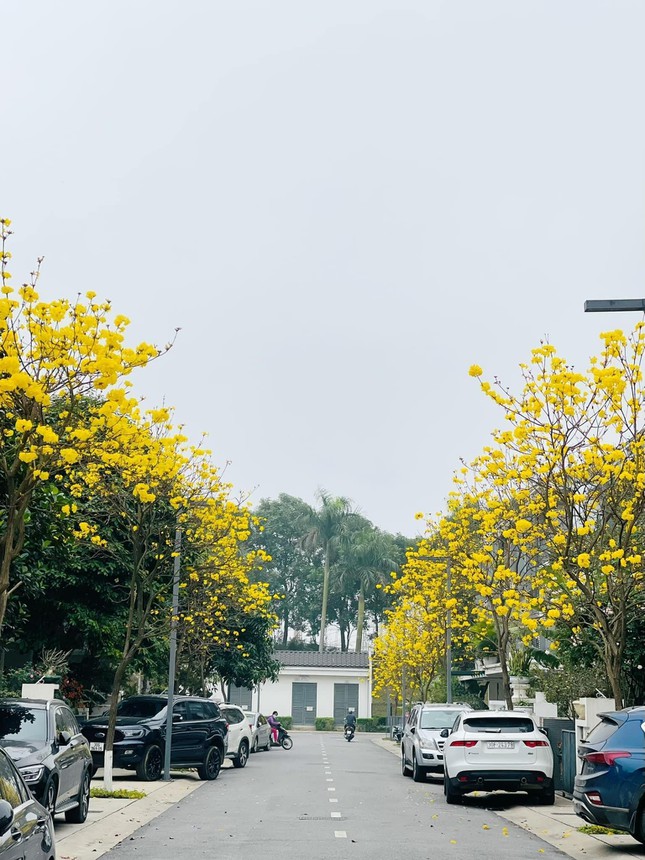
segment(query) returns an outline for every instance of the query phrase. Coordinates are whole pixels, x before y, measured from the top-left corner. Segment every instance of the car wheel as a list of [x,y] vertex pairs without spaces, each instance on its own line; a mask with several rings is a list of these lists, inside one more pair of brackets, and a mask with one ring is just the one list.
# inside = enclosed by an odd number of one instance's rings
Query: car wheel
[[418,782],[425,781],[425,769],[421,768],[418,764],[415,751],[413,753],[412,768],[412,777],[413,781]]
[[90,773],[88,769],[84,773],[77,799],[77,806],[73,809],[65,812],[65,818],[68,823],[83,824],[87,818],[89,809],[90,797]]
[[538,802],[542,805],[555,805],[555,788],[549,788],[547,789],[543,789],[538,796]]
[[411,775],[411,772],[406,762],[405,755],[403,748],[402,747],[401,754],[401,772],[404,777],[407,777]]
[[631,834],[636,840],[644,844],[645,844],[645,799],[642,799],[639,807],[634,818],[634,830]]
[[58,787],[55,779],[52,778],[47,782],[43,796],[42,804],[48,811],[52,817],[55,815],[55,811]]
[[246,740],[242,740],[239,748],[238,753],[233,759],[233,764],[235,768],[244,768],[248,760],[249,753],[249,749],[248,744]]
[[450,784],[447,776],[444,776],[444,792],[447,804],[457,804],[461,803],[461,793],[453,788]]
[[203,763],[197,769],[200,779],[211,781],[217,779],[221,768],[222,758],[217,747],[210,747],[207,752]]
[[258,745],[258,739],[257,734],[253,741],[252,750],[253,753],[257,753],[259,748]]
[[147,748],[141,761],[136,764],[136,773],[138,778],[143,781],[157,781],[161,776],[163,768],[162,752],[159,746],[153,744]]

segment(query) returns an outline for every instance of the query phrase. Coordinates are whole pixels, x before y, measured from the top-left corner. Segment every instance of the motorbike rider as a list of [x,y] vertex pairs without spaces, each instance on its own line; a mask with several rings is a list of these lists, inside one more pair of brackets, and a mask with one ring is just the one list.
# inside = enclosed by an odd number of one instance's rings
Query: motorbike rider
[[348,709],[347,713],[344,720],[344,729],[351,728],[351,733],[354,734],[356,727],[356,717],[354,712],[352,709]]
[[279,730],[282,724],[277,720],[278,714],[279,712],[275,711],[267,717],[267,721],[270,726],[274,744],[279,744]]

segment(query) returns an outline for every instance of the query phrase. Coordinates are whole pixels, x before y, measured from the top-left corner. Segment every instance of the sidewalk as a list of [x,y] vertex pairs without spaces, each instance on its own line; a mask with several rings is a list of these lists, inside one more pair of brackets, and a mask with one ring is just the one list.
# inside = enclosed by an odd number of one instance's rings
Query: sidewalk
[[[585,822],[574,813],[571,802],[563,797],[558,796],[554,807],[532,807],[519,802],[505,808],[491,809],[499,816],[532,833],[569,856],[581,860],[631,860],[645,857],[645,847],[628,835],[591,835],[577,832],[579,827],[584,826]],[[370,736],[372,741],[400,759],[400,749],[398,744],[380,736]]]
[[[85,823],[81,825],[66,823],[63,815],[55,818],[55,835],[58,860],[95,860],[103,855],[142,826],[163,813],[170,807],[204,784],[193,771],[174,771],[171,781],[140,782],[134,779],[131,771],[114,769],[113,790],[136,790],[145,792],[147,797],[138,799],[91,798],[89,813]],[[102,769],[92,778],[92,788],[103,788]],[[232,764],[225,761],[223,769]]]

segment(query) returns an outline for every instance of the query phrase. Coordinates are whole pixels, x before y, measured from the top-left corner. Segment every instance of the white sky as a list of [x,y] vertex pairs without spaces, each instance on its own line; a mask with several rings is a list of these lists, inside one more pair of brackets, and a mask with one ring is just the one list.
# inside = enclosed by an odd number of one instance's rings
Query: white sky
[[415,534],[414,512],[441,509],[460,457],[474,458],[501,419],[466,372],[473,362],[514,383],[518,365],[545,334],[578,367],[598,348],[598,331],[634,323],[637,315],[584,315],[584,299],[644,296],[645,218],[644,3],[640,0],[417,0],[209,0],[43,1],[2,4],[0,211],[15,222],[13,278],[23,280],[39,253],[46,256],[40,292],[46,299],[92,289],[132,319],[131,337],[162,344],[181,326],[176,348],[137,379],[152,406],[165,399],[195,439],[207,430],[217,463],[232,461],[226,476],[257,500],[287,492],[312,501],[317,487],[352,498],[378,527]]

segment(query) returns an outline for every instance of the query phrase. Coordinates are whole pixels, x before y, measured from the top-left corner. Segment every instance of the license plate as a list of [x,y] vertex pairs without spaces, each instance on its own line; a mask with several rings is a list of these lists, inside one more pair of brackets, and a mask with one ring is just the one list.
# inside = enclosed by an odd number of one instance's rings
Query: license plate
[[515,743],[511,741],[488,741],[487,744],[487,749],[514,749]]
[[104,750],[104,743],[98,742],[90,742],[89,747],[90,745],[90,750],[96,752],[103,752]]

